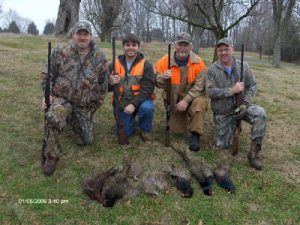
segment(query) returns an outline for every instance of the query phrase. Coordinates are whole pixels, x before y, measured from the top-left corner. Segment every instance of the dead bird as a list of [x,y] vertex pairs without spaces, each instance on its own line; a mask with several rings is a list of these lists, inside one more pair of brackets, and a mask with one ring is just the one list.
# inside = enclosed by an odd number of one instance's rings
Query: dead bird
[[231,179],[231,168],[232,160],[227,160],[227,161],[221,164],[214,169],[213,173],[216,181],[219,186],[223,188],[229,193],[235,193],[235,187]]
[[157,178],[153,176],[149,176],[151,175],[148,176],[143,179],[143,188],[145,193],[149,195],[155,196],[159,195],[159,191],[157,183],[158,183]]
[[106,180],[101,193],[102,201],[102,205],[105,207],[113,207],[116,201],[120,200],[121,199],[129,199],[137,196],[141,192],[141,188],[139,187],[134,187],[128,177],[128,170],[130,165],[126,164],[124,166],[123,164],[123,169],[112,176],[111,176]]
[[120,169],[116,166],[112,167],[108,170],[99,174],[95,177],[94,178],[85,180],[82,185],[83,191],[84,193],[88,195],[91,200],[95,200],[101,203],[103,202],[103,198],[101,194],[103,187],[105,183],[108,178],[115,175],[119,170]]
[[189,156],[189,152],[187,151],[184,152],[172,146],[172,149],[180,155],[185,162],[187,166],[190,170],[192,174],[196,179],[200,185],[202,189],[204,194],[209,196],[213,194],[212,190],[213,176],[214,178],[213,173],[210,167],[201,156],[196,159]]
[[154,174],[146,176],[143,180],[143,189],[145,193],[149,195],[156,196],[161,192],[165,194],[168,194],[169,190],[170,186],[169,188],[168,178],[165,172],[159,172]]
[[130,178],[134,179],[136,181],[140,178],[143,173],[143,169],[141,165],[138,161],[132,161],[132,160],[128,155],[123,158],[123,168],[125,173],[127,173],[127,176]]
[[183,197],[187,198],[191,198],[193,194],[193,190],[191,184],[191,175],[190,171],[183,167],[176,167],[173,165],[171,165],[171,166],[164,169],[163,171],[167,174],[168,174],[176,188],[181,192]]
[[116,175],[109,177],[106,181],[104,185],[102,190],[101,195],[103,199],[102,204],[105,207],[113,207],[116,201],[123,198],[126,194],[128,189],[129,183],[127,177],[119,174],[116,174]]
[[143,173],[143,169],[141,165],[138,161],[135,161],[131,162],[128,169],[127,174],[129,178],[133,178],[136,181],[140,178]]

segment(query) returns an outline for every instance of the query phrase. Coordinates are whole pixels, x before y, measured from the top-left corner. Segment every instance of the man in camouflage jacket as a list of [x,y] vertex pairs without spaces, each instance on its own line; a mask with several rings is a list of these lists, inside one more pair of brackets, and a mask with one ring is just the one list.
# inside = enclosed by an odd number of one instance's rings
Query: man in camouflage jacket
[[[251,147],[248,156],[248,158],[252,167],[258,170],[262,169],[262,164],[259,158],[259,151],[260,151],[266,127],[266,113],[263,107],[252,104],[252,100],[256,92],[256,82],[248,64],[244,62],[243,73],[243,80],[240,80],[241,72],[241,62],[233,57],[233,48],[231,40],[227,38],[219,39],[217,46],[217,53],[219,60],[209,67],[206,72],[206,93],[209,98],[211,98],[211,105],[215,125],[214,140],[216,146],[220,148],[227,148],[232,144],[233,138],[233,132],[235,128],[237,119],[241,119],[251,124],[252,125],[251,136]],[[239,114],[235,115],[234,111],[236,110],[235,103],[236,100],[235,95],[241,92],[245,93],[244,94],[243,104],[240,107]]]
[[198,151],[200,148],[200,136],[203,135],[204,129],[204,120],[207,109],[207,99],[205,95],[205,86],[203,73],[205,69],[205,64],[199,56],[192,52],[192,47],[191,36],[187,33],[183,32],[176,35],[175,46],[175,51],[173,55],[171,55],[171,68],[168,70],[168,55],[166,55],[156,62],[155,68],[157,75],[156,84],[158,88],[163,88],[163,98],[166,103],[167,96],[167,86],[168,82],[171,82],[171,100],[170,131],[174,133],[183,133],[188,131],[191,132],[191,137],[189,147],[190,151]]
[[[69,43],[60,45],[54,49],[51,54],[50,79],[50,101],[51,105],[46,114],[46,126],[45,138],[42,153],[42,167],[44,174],[50,176],[55,170],[57,162],[61,153],[61,146],[59,140],[59,136],[66,123],[70,125],[74,132],[74,137],[78,144],[85,145],[91,144],[93,140],[94,115],[96,111],[102,104],[107,93],[108,81],[108,70],[106,60],[102,50],[96,48],[95,44],[92,40],[92,34],[91,27],[88,23],[82,22],[78,22],[74,27],[72,31],[72,39]],[[45,69],[43,73],[43,89],[45,86],[47,73]],[[43,100],[42,107],[45,108],[45,100]]]

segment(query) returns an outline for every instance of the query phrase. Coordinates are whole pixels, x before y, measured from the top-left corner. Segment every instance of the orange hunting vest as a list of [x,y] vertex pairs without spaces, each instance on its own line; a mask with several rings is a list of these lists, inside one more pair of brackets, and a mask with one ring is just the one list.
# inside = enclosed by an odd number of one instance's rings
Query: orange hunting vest
[[[198,74],[204,70],[205,69],[205,65],[203,61],[199,59],[199,62],[197,63],[192,63],[191,61],[191,57],[189,57],[188,64],[187,63],[188,69],[188,83],[193,83],[196,79]],[[160,74],[164,73],[167,69],[168,71],[168,55],[165,55],[157,62],[155,68],[157,73]],[[175,64],[171,65],[172,72],[171,83],[173,85],[180,85],[180,79],[181,81],[180,72],[180,67]]]
[[[133,65],[130,71],[130,75],[134,77],[135,76],[142,76],[144,71],[144,67],[145,59],[143,59],[137,63]],[[126,71],[124,67],[119,60],[116,61],[115,69],[116,74],[117,74],[122,78],[120,79],[124,79]],[[141,79],[130,79],[131,81],[131,89],[134,95],[138,95],[140,90],[140,85],[139,80]],[[120,97],[124,91],[124,89],[123,85],[121,85],[120,84],[119,89]]]

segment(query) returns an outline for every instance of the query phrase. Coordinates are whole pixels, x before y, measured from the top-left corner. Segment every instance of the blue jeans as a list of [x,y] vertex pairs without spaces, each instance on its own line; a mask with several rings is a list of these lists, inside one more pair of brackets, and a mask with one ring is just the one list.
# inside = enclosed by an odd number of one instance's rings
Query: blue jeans
[[133,114],[127,114],[122,111],[119,114],[120,119],[124,125],[125,131],[125,133],[129,136],[133,135],[134,132],[135,116],[138,115],[138,125],[140,130],[145,133],[148,133],[152,131],[152,122],[153,118],[154,106],[153,101],[149,99],[143,101],[135,111]]

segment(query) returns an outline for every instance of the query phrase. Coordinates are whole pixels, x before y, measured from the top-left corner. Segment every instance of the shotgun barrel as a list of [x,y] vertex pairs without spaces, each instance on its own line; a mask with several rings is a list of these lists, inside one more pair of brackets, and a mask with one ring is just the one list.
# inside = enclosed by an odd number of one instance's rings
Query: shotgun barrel
[[[119,114],[120,110],[119,91],[120,83],[113,85],[113,110],[114,116],[116,120],[117,125],[118,143],[121,145],[129,144],[128,138],[126,134],[124,125],[120,119]],[[112,69],[113,73],[117,72],[115,70],[116,52],[115,47],[116,49],[115,42],[115,37],[112,37]]]
[[[165,146],[168,147],[170,146],[170,122],[171,104],[171,79],[169,79],[167,85],[167,97],[166,114],[166,123]],[[168,44],[168,70],[170,70],[171,66],[171,44]]]
[[[234,156],[238,154],[239,148],[239,141],[241,129],[241,123],[242,123],[241,119],[237,119],[237,123],[233,134],[233,138],[232,155]],[[243,104],[244,95],[243,92],[241,92],[237,94],[236,93],[235,98],[236,108]],[[240,73],[240,77],[239,81],[242,82],[243,82],[243,70],[244,52],[244,46],[242,43],[241,50],[241,65],[240,69],[241,69]]]

